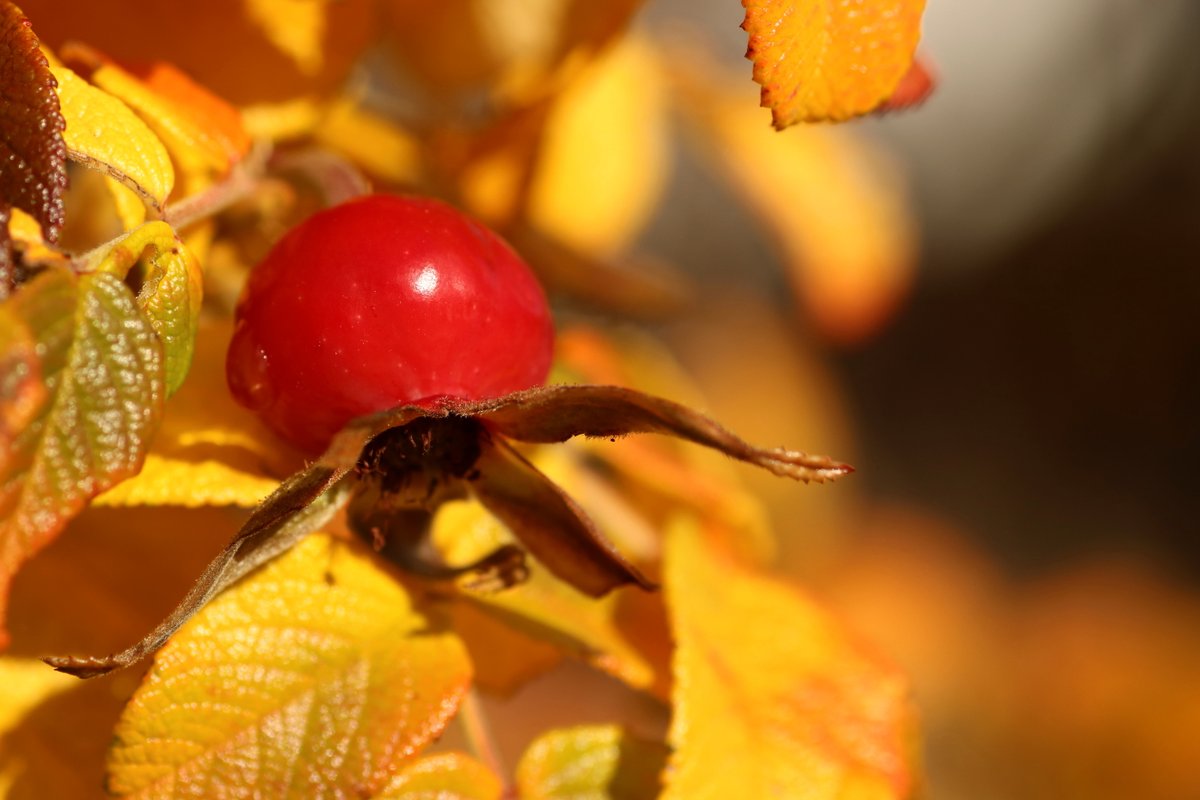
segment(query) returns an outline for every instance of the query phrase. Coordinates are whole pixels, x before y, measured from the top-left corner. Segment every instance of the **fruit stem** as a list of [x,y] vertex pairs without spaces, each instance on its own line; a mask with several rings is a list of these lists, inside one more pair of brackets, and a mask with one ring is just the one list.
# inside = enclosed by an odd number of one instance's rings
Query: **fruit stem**
[[512,798],[516,796],[488,723],[477,688],[473,686],[468,689],[461,703],[458,717],[472,753],[500,779],[503,785],[502,799]]
[[163,213],[163,219],[177,231],[199,221],[213,216],[249,194],[257,185],[264,173],[272,150],[271,144],[265,140],[257,140],[248,154],[232,168],[224,179],[203,191],[170,204]]

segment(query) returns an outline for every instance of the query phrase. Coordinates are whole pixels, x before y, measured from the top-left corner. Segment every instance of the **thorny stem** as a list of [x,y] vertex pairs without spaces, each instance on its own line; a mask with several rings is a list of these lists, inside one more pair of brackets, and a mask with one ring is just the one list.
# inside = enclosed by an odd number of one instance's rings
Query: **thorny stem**
[[178,230],[200,220],[213,216],[250,193],[264,174],[272,148],[269,142],[261,140],[255,142],[249,154],[233,167],[225,179],[201,192],[171,204],[164,210],[162,218],[173,228]]
[[509,779],[488,723],[477,688],[472,685],[463,697],[458,716],[469,746],[474,755],[500,779],[503,785],[502,800],[515,800],[516,792]]

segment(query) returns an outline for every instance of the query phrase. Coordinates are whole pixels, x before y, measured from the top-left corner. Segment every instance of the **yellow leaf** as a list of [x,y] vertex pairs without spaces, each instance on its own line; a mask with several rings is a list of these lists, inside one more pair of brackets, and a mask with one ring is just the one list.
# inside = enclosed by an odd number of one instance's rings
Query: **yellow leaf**
[[499,800],[503,789],[500,780],[483,765],[467,756],[456,752],[448,752],[424,757],[406,764],[374,800]]
[[[188,88],[195,100],[206,103],[205,107],[193,111],[176,99],[162,94],[151,85],[95,51],[76,44],[65,51],[91,67],[90,83],[128,104],[159,138],[179,168],[183,195],[190,195],[211,184],[213,178],[227,172],[238,153],[221,127],[231,115],[236,119],[236,112],[192,83]],[[169,69],[159,65],[158,72]]]
[[123,230],[129,231],[137,227],[146,221],[146,207],[140,196],[112,176],[104,175],[104,181],[112,198],[116,214]]
[[103,745],[118,714],[121,701],[110,682],[90,686],[49,669],[38,659],[0,657],[0,796],[9,800],[52,798],[56,800],[96,800],[101,797]]
[[420,177],[420,160],[419,143],[415,137],[392,122],[364,108],[351,98],[343,97],[330,104],[315,134],[318,140],[328,145],[367,171],[390,182],[409,185],[417,183]]
[[867,4],[859,0],[742,0],[747,12],[742,26],[750,36],[747,55],[754,63],[754,80],[761,85],[761,105],[771,109],[775,127],[779,130],[801,121],[841,121],[872,111],[887,99],[910,68],[920,34],[920,22],[926,0],[884,0]]
[[214,459],[191,462],[182,459],[165,457],[152,452],[147,457],[139,475],[114,487],[94,500],[96,506],[157,506],[174,505],[188,507],[197,507],[203,505],[231,505],[252,509],[278,486],[278,481],[245,472]]
[[470,665],[460,642],[451,634],[430,628],[401,587],[357,547],[318,533],[213,600],[165,646],[119,721],[108,763],[110,790],[119,797],[162,797],[201,784],[209,796],[252,797],[372,796],[384,787],[402,762],[438,736],[455,711],[470,680]]
[[[654,670],[643,655],[632,645],[615,620],[623,592],[616,592],[597,600],[581,594],[549,573],[544,567],[530,560],[528,581],[500,592],[472,589],[468,580],[463,590],[471,603],[485,613],[497,615],[519,631],[546,641],[567,652],[581,658],[637,688],[647,688],[655,682]],[[442,505],[435,518],[431,539],[452,566],[470,563],[513,541],[507,529],[477,502],[457,501]],[[551,471],[550,477],[558,483],[559,476]],[[538,468],[544,468],[546,461],[538,460]]]
[[711,139],[711,154],[775,237],[797,294],[806,311],[823,333],[840,342],[857,342],[875,331],[899,304],[911,284],[916,262],[916,223],[910,210],[907,188],[895,164],[849,130],[806,127],[778,135],[762,125],[753,108],[741,101],[739,92],[722,90],[720,80],[701,80],[678,73],[691,110]]
[[517,767],[516,778],[522,800],[618,800],[656,797],[660,786],[660,774],[666,762],[668,749],[662,744],[635,739],[615,725],[597,725],[554,730],[542,735],[530,745]]
[[557,99],[551,109],[543,131],[537,166],[530,192],[528,213],[533,224],[576,248],[602,255],[613,255],[627,248],[653,213],[664,187],[669,159],[667,143],[666,92],[657,63],[647,41],[629,36],[594,64]]
[[245,8],[249,19],[260,28],[275,47],[290,58],[300,72],[309,75],[320,73],[324,62],[323,45],[325,38],[329,0],[245,0]]
[[674,751],[667,774],[665,800],[742,797],[817,800],[884,800],[913,797],[916,787],[913,758],[915,726],[906,679],[895,669],[877,659],[847,633],[835,619],[794,588],[749,571],[715,549],[690,522],[679,521],[668,534],[665,583],[676,643],[674,713],[669,738]]
[[553,94],[572,79],[593,56],[622,31],[643,0],[611,0],[601,3],[590,0],[527,0],[522,4],[503,0],[441,0],[435,4],[423,0],[385,0],[381,5],[390,54],[443,102],[456,96],[462,97],[481,92],[491,96],[499,106],[528,105]]
[[299,461],[261,423],[257,417],[234,402],[226,389],[224,363],[232,326],[228,320],[203,319],[200,324],[190,378],[166,404],[163,423],[152,444],[143,471],[96,498],[94,503],[101,506],[150,505],[235,505],[252,508],[279,485],[278,477],[295,470]]
[[73,72],[64,68],[50,68],[58,82],[59,99],[66,126],[63,134],[70,158],[111,175],[139,194],[151,207],[160,212],[174,185],[174,172],[167,150],[147,125],[120,100],[90,85]]

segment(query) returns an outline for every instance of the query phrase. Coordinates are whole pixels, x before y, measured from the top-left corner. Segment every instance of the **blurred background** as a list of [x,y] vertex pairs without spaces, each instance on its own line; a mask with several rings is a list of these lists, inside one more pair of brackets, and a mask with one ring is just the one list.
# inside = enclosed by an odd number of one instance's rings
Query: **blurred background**
[[[927,8],[921,51],[932,63],[939,87],[924,107],[835,129],[894,170],[917,234],[911,274],[848,333],[797,298],[796,262],[763,242],[781,234],[747,211],[687,145],[680,149],[662,211],[641,240],[644,247],[704,277],[707,298],[695,318],[665,329],[721,416],[762,442],[786,441],[847,457],[860,469],[851,482],[785,496],[765,482],[755,488],[768,499],[784,543],[780,567],[803,578],[912,673],[924,719],[931,796],[945,798],[1200,798],[1200,529],[1200,320],[1200,48],[1200,6],[1193,2],[933,0]],[[655,32],[702,39],[727,68],[748,75],[738,7],[718,0],[656,0],[642,20]],[[888,280],[879,269],[858,288],[868,295]]]

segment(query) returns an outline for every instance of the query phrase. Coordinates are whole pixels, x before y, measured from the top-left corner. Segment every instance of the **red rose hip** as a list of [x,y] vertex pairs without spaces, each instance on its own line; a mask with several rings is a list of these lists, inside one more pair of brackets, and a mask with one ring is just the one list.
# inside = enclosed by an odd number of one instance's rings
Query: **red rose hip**
[[444,203],[427,198],[372,195],[320,212],[289,231],[251,274],[237,309],[237,323],[227,360],[227,379],[234,398],[259,414],[272,429],[309,452],[319,452],[346,422],[360,415],[437,396],[483,399],[542,384],[550,368],[553,343],[552,321],[543,291],[525,263],[494,233]]

